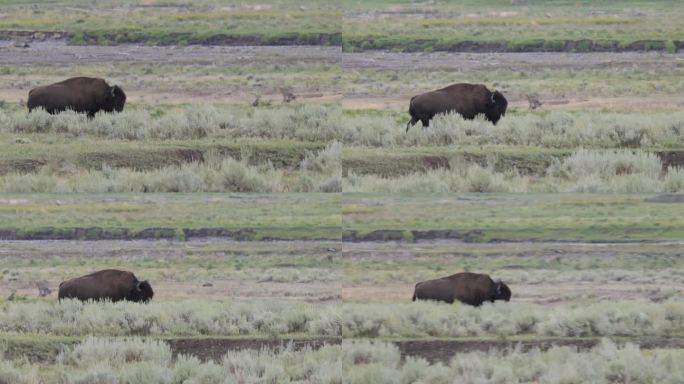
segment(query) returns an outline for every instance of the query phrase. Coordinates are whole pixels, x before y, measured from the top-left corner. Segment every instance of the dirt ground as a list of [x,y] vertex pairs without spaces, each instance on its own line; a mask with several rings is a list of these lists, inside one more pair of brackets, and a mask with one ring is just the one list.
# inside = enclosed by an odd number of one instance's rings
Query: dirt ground
[[[251,301],[262,299],[298,300],[315,303],[339,301],[342,283],[323,280],[300,282],[286,282],[272,281],[259,275],[261,267],[255,265],[247,275],[255,275],[255,279],[222,277],[220,273],[211,272],[212,278],[206,277],[210,272],[204,270],[206,266],[197,265],[199,275],[193,278],[193,274],[179,282],[174,276],[186,273],[182,268],[188,268],[188,262],[182,260],[187,257],[201,257],[205,263],[215,262],[219,264],[223,261],[253,256],[266,263],[271,263],[270,258],[286,259],[290,255],[310,255],[314,257],[325,257],[339,243],[298,241],[278,242],[241,242],[215,238],[185,241],[150,240],[50,241],[0,241],[0,258],[12,257],[13,267],[0,263],[0,298],[6,298],[14,292],[16,297],[39,298],[39,290],[32,276],[38,267],[46,276],[45,270],[52,271],[60,277],[42,279],[40,283],[52,291],[44,298],[55,301],[62,276],[69,276],[69,267],[58,264],[88,259],[94,270],[112,267],[106,261],[98,262],[97,259],[111,260],[115,258],[124,261],[124,267],[118,262],[116,268],[132,270],[140,279],[149,279],[155,292],[155,300],[176,300],[193,298],[211,300],[229,299]],[[125,268],[127,259],[132,264],[145,260],[145,269],[153,272],[159,278],[150,278],[133,266]],[[27,263],[14,267],[17,258],[26,259]],[[289,269],[297,268],[297,263],[282,266]]]
[[[341,61],[341,48],[320,46],[181,46],[155,46],[133,45],[105,46],[71,46],[62,41],[32,42],[29,48],[18,48],[13,46],[11,41],[0,41],[0,65],[17,66],[37,64],[47,64],[59,66],[72,66],[100,64],[166,64],[219,66],[241,68],[248,67],[254,63],[267,64],[282,68],[285,74],[288,65],[319,65],[338,66]],[[254,89],[248,88],[241,89],[207,90],[196,88],[184,88],[160,91],[153,89],[137,89],[127,92],[127,101],[133,103],[158,104],[242,104],[251,103],[255,97]],[[311,89],[303,85],[296,91],[297,103],[331,103],[342,99],[339,90],[333,89],[325,90]],[[29,89],[18,87],[0,88],[0,100],[22,103],[26,101]],[[260,102],[282,103],[283,97],[277,86],[267,87],[260,91]]]
[[145,63],[156,64],[198,64],[227,66],[246,65],[256,62],[287,65],[293,61],[301,63],[326,63],[337,66],[341,59],[341,47],[309,46],[202,46],[198,45],[184,46],[155,46],[133,45],[103,46],[73,46],[61,41],[34,42],[27,48],[15,48],[10,41],[0,41],[0,65],[27,65],[32,64],[77,65],[105,63],[110,64],[122,63],[141,64]]

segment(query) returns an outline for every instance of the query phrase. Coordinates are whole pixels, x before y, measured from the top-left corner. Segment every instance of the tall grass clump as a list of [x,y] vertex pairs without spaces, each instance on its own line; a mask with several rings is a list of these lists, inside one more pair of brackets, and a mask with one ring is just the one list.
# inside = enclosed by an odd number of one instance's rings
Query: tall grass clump
[[303,303],[268,301],[254,303],[203,301],[155,302],[145,305],[127,302],[109,303],[105,302],[87,303],[68,300],[58,303],[7,303],[0,305],[0,332],[45,334],[71,336],[83,336],[90,335],[113,336],[236,335],[270,336],[303,333],[312,336],[338,337],[340,333],[339,323],[330,320],[332,315],[325,305],[315,306]]
[[307,191],[328,192],[342,192],[342,146],[340,142],[336,141],[327,146],[325,149],[316,153],[309,153],[301,162],[300,168],[302,173],[300,180],[303,190]]
[[[541,383],[545,384],[568,383],[654,383],[673,384],[680,383],[684,373],[684,366],[679,363],[684,356],[683,350],[661,349],[642,351],[638,346],[628,343],[622,345],[605,338],[590,350],[579,350],[575,347],[553,346],[546,351],[536,347],[526,351],[519,346],[498,350],[458,353],[448,361],[431,363],[422,358],[409,355],[402,357],[399,347],[390,342],[367,340],[344,340],[341,344],[325,345],[317,349],[307,347],[297,350],[290,346],[271,349],[229,351],[221,360],[202,362],[194,356],[179,355],[175,360],[167,359],[170,354],[169,346],[161,342],[130,339],[116,340],[90,338],[61,352],[57,363],[39,371],[37,365],[16,361],[0,362],[0,378],[10,378],[12,383],[68,382],[73,383],[206,383],[318,383],[322,384],[409,383]],[[128,361],[122,364],[121,356],[126,356]]]
[[517,146],[537,146],[551,148],[628,148],[655,147],[674,148],[684,146],[684,112],[652,113],[560,112],[555,111],[541,114],[507,114],[497,125],[493,125],[480,116],[474,120],[464,120],[459,114],[447,114],[435,116],[428,127],[424,128],[418,123],[406,133],[406,123],[409,119],[408,114],[379,116],[357,115],[346,115],[342,125],[341,139],[344,144],[369,147],[454,145],[467,146],[494,145]]
[[177,140],[198,139],[206,137],[231,138],[252,137],[256,138],[287,139],[305,141],[331,141],[338,138],[341,127],[341,109],[335,105],[299,105],[271,108],[237,107],[220,108],[212,106],[191,106],[164,112],[141,109],[127,109],[120,113],[99,113],[92,119],[72,111],[67,111],[52,116],[40,108],[28,114],[23,110],[8,110],[0,109],[0,133],[59,133],[70,137],[93,136],[110,139],[129,140]]
[[570,304],[555,307],[553,311],[541,305],[518,303],[506,303],[486,304],[480,308],[433,303],[383,304],[346,304],[342,306],[342,333],[344,337],[460,337],[529,335],[563,337],[627,336],[631,337],[650,336],[672,337],[676,335],[684,335],[684,305],[675,301],[661,304],[633,301],[627,302],[597,303],[588,305]]
[[684,173],[680,167],[672,167],[665,169],[658,155],[640,150],[593,150],[581,148],[565,158],[559,159],[550,165],[542,175],[526,175],[514,166],[504,170],[496,170],[494,165],[482,166],[476,163],[451,160],[449,168],[442,168],[421,172],[416,172],[397,177],[384,177],[372,174],[358,175],[350,171],[343,181],[343,190],[351,192],[595,192],[642,193],[684,192]]
[[103,165],[101,169],[82,170],[73,168],[55,170],[51,165],[44,166],[34,173],[13,173],[0,176],[0,191],[12,193],[85,192],[95,193],[104,192],[263,192],[341,192],[341,145],[335,141],[323,150],[310,153],[301,163],[300,170],[277,169],[269,162],[252,166],[247,158],[239,160],[214,154],[208,154],[203,162],[185,163],[152,170],[136,170],[128,168],[113,168]]

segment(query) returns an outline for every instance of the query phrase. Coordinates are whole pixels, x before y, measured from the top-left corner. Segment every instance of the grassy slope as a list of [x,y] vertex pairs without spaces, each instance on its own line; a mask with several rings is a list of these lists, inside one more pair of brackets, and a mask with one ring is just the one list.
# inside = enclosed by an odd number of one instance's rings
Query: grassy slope
[[[572,45],[572,49],[579,51],[627,47],[632,43],[644,40],[654,40],[659,42],[643,44],[644,48],[675,49],[671,40],[684,40],[684,33],[678,21],[682,15],[683,9],[666,1],[586,2],[570,0],[530,1],[530,5],[525,7],[512,6],[509,0],[497,0],[481,1],[470,0],[455,3],[415,4],[403,1],[377,1],[363,4],[353,1],[346,1],[343,28],[343,45],[346,50],[377,48],[408,50],[449,50],[459,43],[467,42],[478,43],[493,42],[502,43],[497,49],[524,50],[534,47],[546,50],[566,50],[565,41],[588,41]],[[367,16],[370,10],[376,11],[375,15]]]
[[[202,194],[108,195],[69,194],[65,195],[3,195],[0,207],[0,220],[5,230],[15,231],[17,237],[29,237],[41,233],[69,238],[77,237],[101,236],[97,230],[75,236],[73,229],[94,227],[115,232],[128,231],[130,235],[138,234],[148,228],[149,237],[184,237],[183,229],[216,228],[235,230],[250,228],[255,230],[246,234],[247,239],[258,239],[264,237],[275,237],[289,239],[325,238],[336,239],[340,235],[339,196],[320,194],[278,195]],[[161,231],[153,228],[167,228]]]
[[593,241],[636,241],[677,240],[684,237],[683,204],[650,203],[645,200],[651,196],[639,195],[549,194],[543,195],[491,194],[469,195],[398,195],[354,194],[343,196],[343,224],[346,237],[360,236],[378,230],[396,230],[399,234],[390,234],[393,238],[412,240],[412,230],[453,230],[463,233],[466,240],[481,242],[497,240],[530,240]]

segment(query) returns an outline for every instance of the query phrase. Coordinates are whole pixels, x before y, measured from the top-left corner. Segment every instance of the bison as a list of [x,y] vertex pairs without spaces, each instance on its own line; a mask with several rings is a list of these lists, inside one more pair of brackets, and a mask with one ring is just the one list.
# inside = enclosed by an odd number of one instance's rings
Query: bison
[[59,291],[58,296],[59,300],[73,298],[83,301],[92,300],[96,301],[103,300],[109,300],[116,302],[122,300],[147,303],[151,300],[154,294],[151,286],[148,281],[140,281],[132,272],[111,269],[107,269],[62,282],[59,286]]
[[100,111],[111,112],[115,111],[121,112],[125,106],[126,96],[123,90],[117,85],[111,86],[104,80],[100,78],[75,77],[50,85],[37,87],[29,91],[27,106],[30,112],[34,109],[41,107],[51,114],[55,114],[70,109],[80,113],[87,113],[90,118]]
[[413,301],[417,300],[426,300],[443,301],[451,304],[456,300],[469,305],[480,306],[483,302],[488,301],[502,300],[509,301],[511,296],[511,292],[508,286],[504,283],[498,280],[494,282],[488,275],[475,273],[463,272],[446,277],[417,283],[414,290]]
[[409,112],[411,119],[407,124],[406,132],[420,120],[424,127],[428,126],[430,121],[436,114],[452,112],[458,113],[465,119],[474,119],[477,115],[482,114],[495,125],[506,112],[507,104],[506,98],[498,91],[491,92],[485,85],[460,83],[451,85],[441,89],[414,96],[410,101]]

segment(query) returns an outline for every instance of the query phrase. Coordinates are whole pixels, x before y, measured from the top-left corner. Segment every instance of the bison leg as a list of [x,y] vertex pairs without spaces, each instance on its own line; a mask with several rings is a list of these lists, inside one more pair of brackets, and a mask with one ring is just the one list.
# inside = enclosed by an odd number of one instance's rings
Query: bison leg
[[422,118],[421,121],[423,125],[423,127],[427,127],[429,126],[430,118]]

